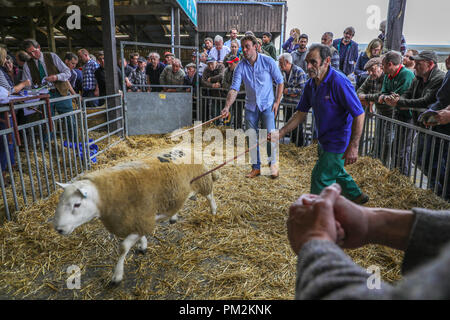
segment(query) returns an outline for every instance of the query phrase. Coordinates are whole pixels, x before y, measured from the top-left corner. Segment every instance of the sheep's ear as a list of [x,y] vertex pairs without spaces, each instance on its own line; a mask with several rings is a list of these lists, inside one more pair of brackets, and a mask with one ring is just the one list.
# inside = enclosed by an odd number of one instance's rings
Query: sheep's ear
[[67,184],[56,182],[56,184],[60,187],[64,189],[70,185],[71,184]]
[[83,198],[87,198],[88,194],[87,190],[82,187],[79,187],[77,190],[79,191]]

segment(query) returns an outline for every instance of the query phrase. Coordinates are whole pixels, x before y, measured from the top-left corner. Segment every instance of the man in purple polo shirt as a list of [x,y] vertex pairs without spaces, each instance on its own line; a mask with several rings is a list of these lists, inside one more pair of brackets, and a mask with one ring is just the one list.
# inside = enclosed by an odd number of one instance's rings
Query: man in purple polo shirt
[[359,204],[366,203],[370,198],[361,191],[352,178],[344,169],[344,165],[355,163],[358,157],[358,149],[364,121],[364,111],[352,85],[345,76],[330,67],[331,59],[331,49],[327,46],[320,44],[316,44],[311,46],[306,57],[307,67],[307,72],[310,78],[305,87],[304,92],[297,106],[297,111],[283,128],[277,133],[273,133],[268,136],[271,141],[279,139],[297,127],[305,119],[310,108],[313,108],[315,120],[317,125],[319,145],[318,144],[319,157],[311,175],[311,194],[319,194],[326,187],[336,182],[341,185],[345,197]]

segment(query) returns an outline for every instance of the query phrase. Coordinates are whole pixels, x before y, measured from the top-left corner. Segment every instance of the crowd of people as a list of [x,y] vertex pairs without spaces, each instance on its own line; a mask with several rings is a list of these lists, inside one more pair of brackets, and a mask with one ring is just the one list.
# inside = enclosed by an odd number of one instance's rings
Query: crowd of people
[[[250,30],[239,40],[236,27],[230,30],[227,42],[219,35],[205,38],[201,50],[193,52],[189,62],[184,68],[181,60],[171,52],[165,52],[163,60],[158,52],[151,52],[145,57],[137,52],[130,54],[129,59],[119,59],[116,70],[119,81],[130,92],[167,92],[196,91],[199,86],[205,88],[211,96],[227,96],[221,114],[224,119],[230,117],[230,108],[237,98],[245,98],[245,125],[257,131],[261,127],[268,130],[269,165],[272,179],[276,179],[279,175],[275,149],[277,140],[290,133],[300,134],[299,145],[303,145],[303,123],[312,107],[317,128],[315,134],[318,141],[318,159],[311,175],[311,194],[304,196],[291,206],[288,224],[288,235],[294,252],[300,255],[298,267],[297,298],[340,297],[417,297],[417,291],[410,290],[420,279],[420,274],[400,288],[368,293],[362,284],[367,275],[352,263],[336,245],[352,248],[369,243],[380,243],[400,249],[410,249],[404,260],[410,265],[417,265],[420,258],[432,252],[431,259],[438,256],[438,251],[420,243],[430,238],[418,224],[424,223],[437,230],[448,230],[448,219],[434,213],[430,215],[420,210],[401,212],[385,209],[367,210],[359,205],[369,201],[368,195],[361,190],[343,166],[357,162],[359,143],[367,111],[409,124],[432,127],[434,131],[450,136],[450,71],[445,73],[438,68],[438,56],[432,51],[419,52],[407,48],[405,37],[401,38],[400,51],[387,51],[384,47],[386,21],[380,24],[380,35],[369,43],[366,49],[360,52],[353,27],[345,28],[342,37],[335,39],[332,32],[324,32],[319,44],[308,45],[309,37],[297,28],[291,29],[289,39],[281,46],[284,52],[278,55],[270,32],[265,32],[260,40]],[[87,106],[95,107],[103,103],[101,97],[106,95],[105,58],[104,52],[100,51],[93,55],[84,47],[75,53],[69,52],[62,59],[55,53],[41,51],[40,45],[33,38],[23,41],[23,48],[14,55],[0,47],[0,85],[11,94],[18,94],[24,89],[47,85],[51,98],[65,97],[69,94],[79,94],[88,100]],[[449,143],[438,139],[434,143],[441,148],[430,148],[432,138],[419,135],[417,139],[419,157],[416,165],[423,167],[433,189],[437,185],[440,193],[444,186]],[[405,138],[398,142],[401,172],[409,176],[414,131],[406,129]],[[389,127],[376,126],[376,139],[384,149],[385,163],[394,137]],[[14,139],[10,139],[7,150],[0,142],[1,166],[4,178],[7,168],[7,152],[14,167]],[[71,98],[51,103],[51,114],[63,114],[73,110]],[[251,153],[252,169],[247,178],[257,178],[261,173],[261,160],[258,147]],[[296,105],[296,109],[284,109],[285,123],[278,133],[275,128],[275,119],[282,104]],[[430,267],[439,274],[448,274],[448,253]],[[21,109],[17,115],[19,125],[33,120],[33,110]],[[436,234],[431,243],[444,244],[449,237],[440,237]],[[339,269],[351,275],[345,282],[335,271]],[[0,130],[6,127],[10,119],[0,119]],[[435,287],[431,286],[419,292],[433,294]],[[450,70],[450,54],[446,60],[446,68]],[[358,284],[347,291],[349,283]],[[447,188],[447,198],[450,193],[450,184]],[[445,295],[445,288],[437,293]],[[391,224],[392,228],[380,229]]]

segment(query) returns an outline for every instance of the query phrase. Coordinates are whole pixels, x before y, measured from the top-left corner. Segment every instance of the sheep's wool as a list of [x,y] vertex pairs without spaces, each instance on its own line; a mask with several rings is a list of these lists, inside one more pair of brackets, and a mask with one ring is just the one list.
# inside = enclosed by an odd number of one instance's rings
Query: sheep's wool
[[155,214],[165,214],[170,217],[179,211],[192,191],[199,193],[205,196],[211,193],[216,176],[209,174],[190,184],[192,179],[207,171],[202,164],[185,164],[163,163],[152,160],[147,161],[137,161],[124,164],[90,173],[83,178],[91,181],[98,189],[100,200],[98,206],[100,213],[100,218],[106,228],[112,233],[119,237],[125,237],[133,233],[141,235],[147,235],[152,233],[155,225]]

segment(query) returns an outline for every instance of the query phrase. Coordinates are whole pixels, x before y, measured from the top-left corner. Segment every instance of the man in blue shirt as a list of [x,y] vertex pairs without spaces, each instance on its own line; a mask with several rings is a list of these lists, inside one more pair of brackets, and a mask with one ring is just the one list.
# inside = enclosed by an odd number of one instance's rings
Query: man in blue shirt
[[352,178],[344,169],[344,165],[355,163],[358,157],[358,149],[364,121],[364,111],[351,83],[344,75],[330,67],[331,59],[331,51],[328,46],[320,44],[311,45],[306,58],[307,64],[307,71],[310,78],[307,83],[297,107],[297,111],[283,128],[278,133],[270,134],[269,139],[273,141],[286,135],[304,121],[311,106],[317,126],[319,143],[318,147],[319,157],[311,175],[311,194],[319,194],[326,187],[336,182],[341,185],[344,195],[349,199],[359,204],[365,203],[369,200],[368,196],[361,191]]
[[[234,102],[243,80],[246,92],[245,113],[246,128],[256,130],[256,135],[259,136],[258,123],[261,118],[263,129],[267,129],[269,133],[275,130],[275,119],[279,106],[283,92],[284,84],[284,80],[282,75],[274,60],[270,57],[257,53],[257,46],[258,43],[256,37],[249,35],[241,38],[241,46],[243,53],[244,59],[239,63],[234,72],[232,84],[228,93],[225,106],[222,112],[223,118],[228,117],[230,107]],[[271,152],[269,160],[272,178],[277,178],[279,174],[275,154],[275,142],[267,145]],[[252,171],[246,177],[253,178],[260,175],[260,164],[259,145],[256,152],[256,162],[253,153],[250,154],[252,163]],[[277,84],[276,95],[276,99],[274,103],[273,81]]]

